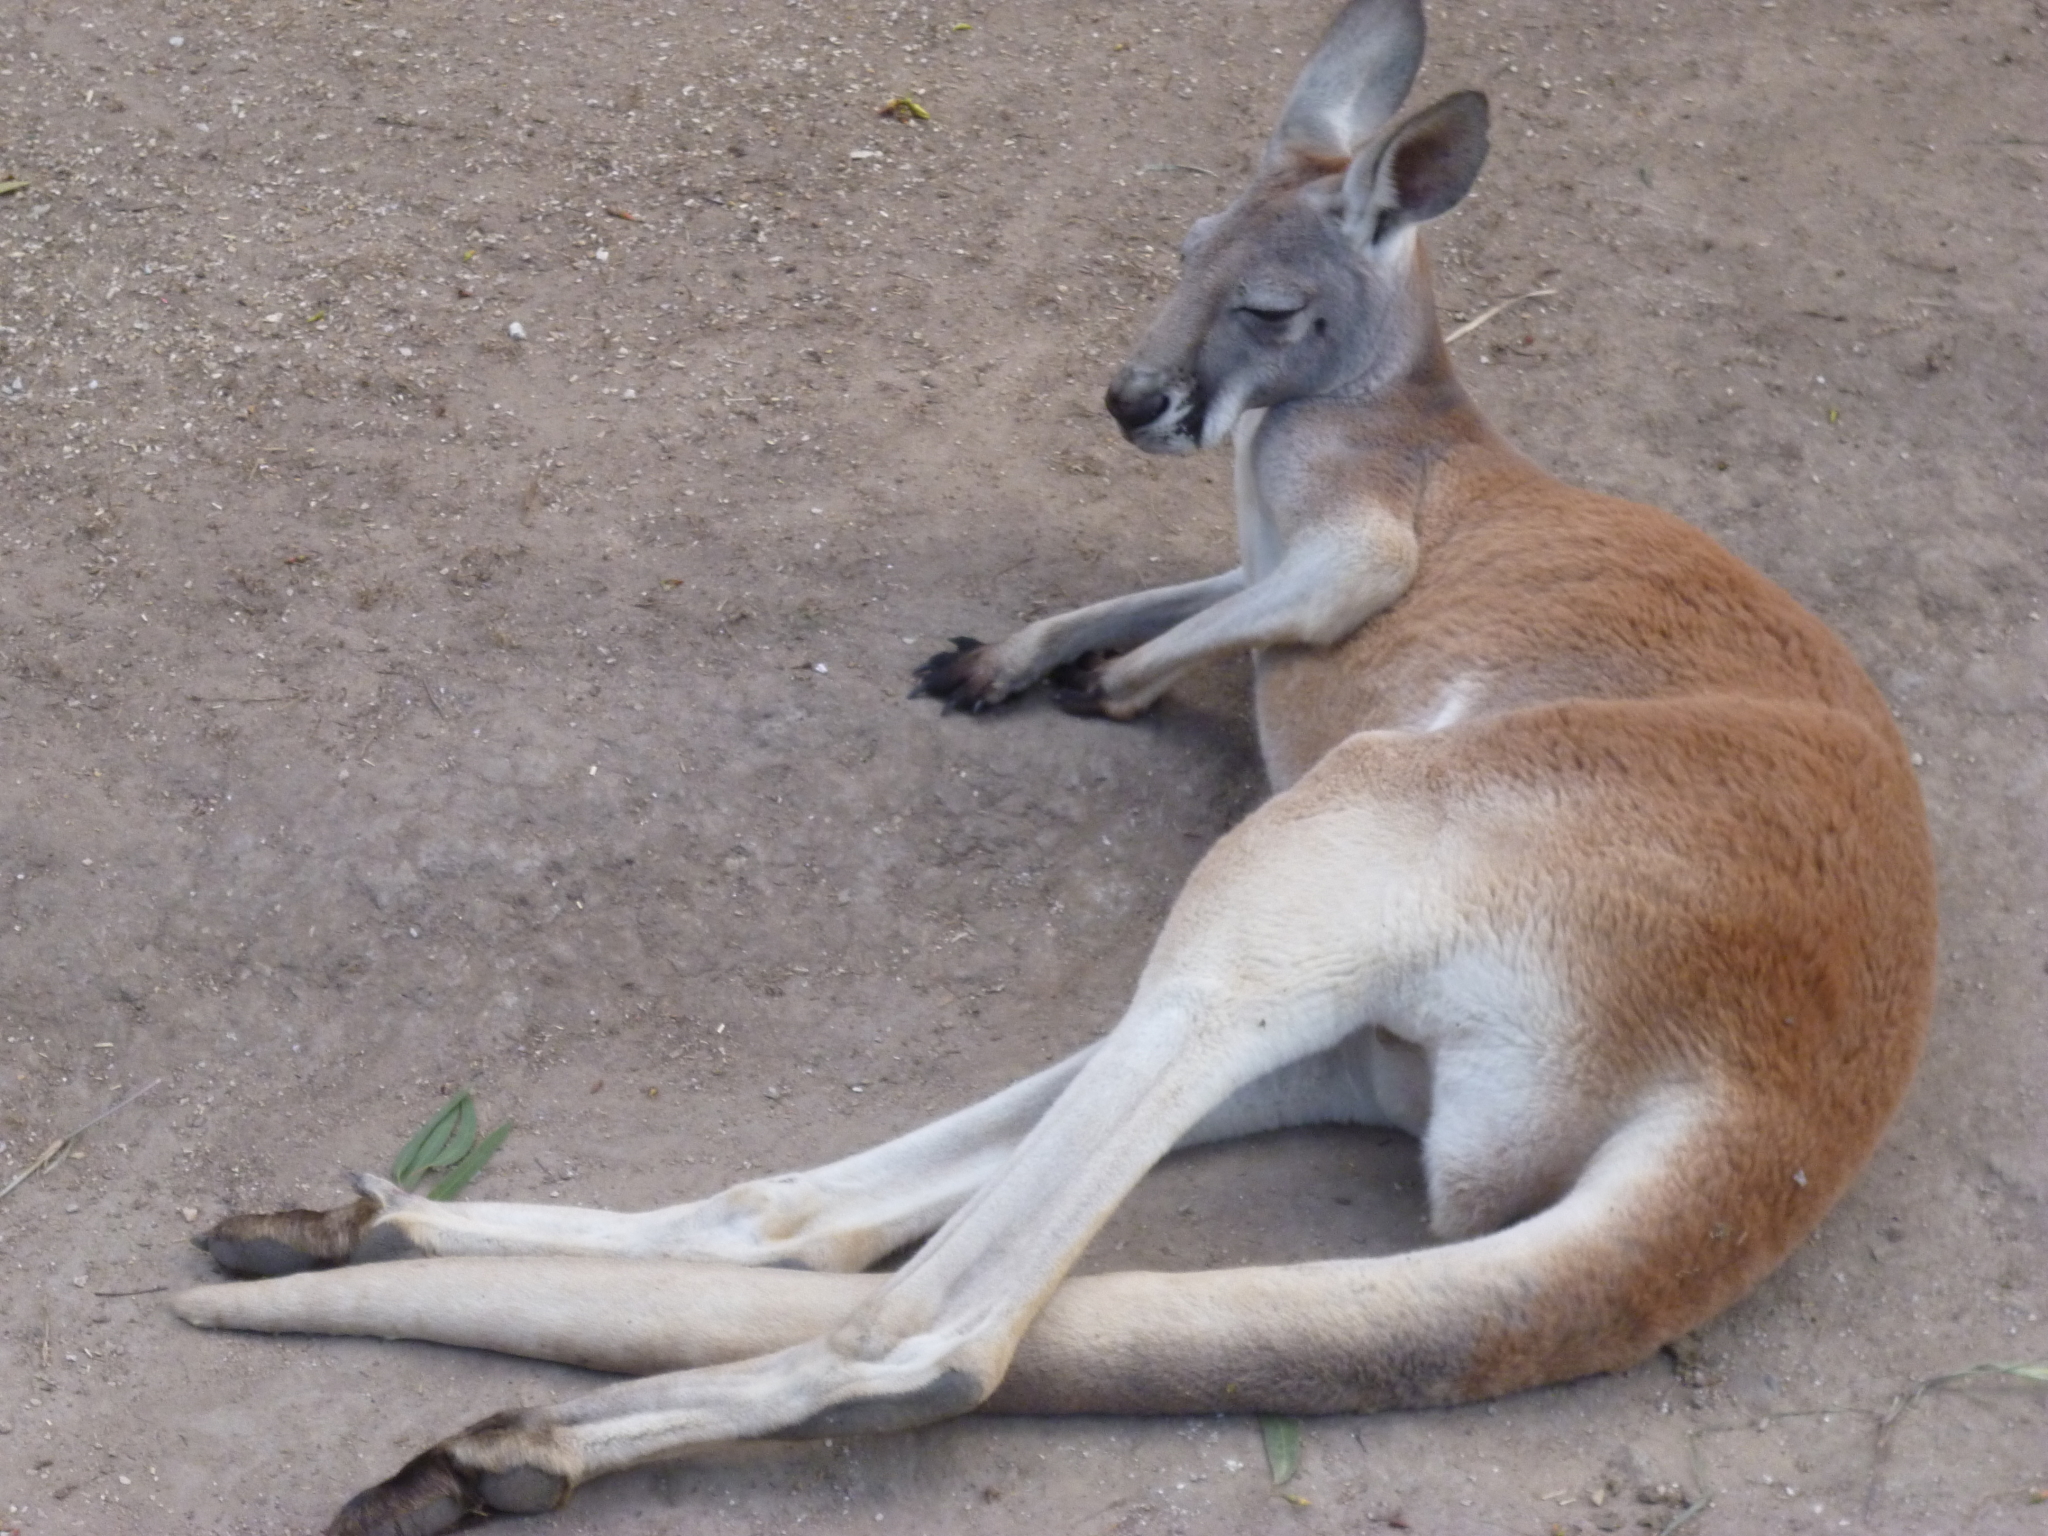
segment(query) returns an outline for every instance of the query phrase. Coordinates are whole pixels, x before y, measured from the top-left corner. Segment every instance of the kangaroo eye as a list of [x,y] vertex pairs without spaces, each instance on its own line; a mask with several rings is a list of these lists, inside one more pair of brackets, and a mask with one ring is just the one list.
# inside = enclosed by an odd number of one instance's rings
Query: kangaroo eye
[[1276,326],[1283,325],[1301,312],[1301,308],[1266,309],[1251,307],[1245,307],[1242,312],[1261,323]]

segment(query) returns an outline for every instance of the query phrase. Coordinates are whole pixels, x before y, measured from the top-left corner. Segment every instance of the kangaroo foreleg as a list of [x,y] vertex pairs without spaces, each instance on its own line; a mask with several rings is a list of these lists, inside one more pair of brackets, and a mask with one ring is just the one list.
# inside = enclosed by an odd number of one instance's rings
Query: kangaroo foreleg
[[1150,640],[1244,588],[1246,578],[1240,568],[1203,580],[1130,594],[1034,622],[1000,642],[986,645],[964,637],[954,641],[955,649],[935,656],[916,670],[917,693],[942,699],[948,708],[977,712],[1029,687],[1065,665],[1095,653],[1121,651]]
[[1103,663],[1061,698],[1062,708],[1129,720],[1151,706],[1187,668],[1204,659],[1280,645],[1328,646],[1344,638],[1403,594],[1414,578],[1418,556],[1414,533],[1405,523],[1382,511],[1367,511],[1356,520],[1299,533],[1273,570],[1130,652]]

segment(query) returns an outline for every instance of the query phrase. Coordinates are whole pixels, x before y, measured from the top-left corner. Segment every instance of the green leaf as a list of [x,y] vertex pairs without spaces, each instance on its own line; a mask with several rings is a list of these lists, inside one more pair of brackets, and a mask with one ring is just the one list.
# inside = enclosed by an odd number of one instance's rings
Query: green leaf
[[435,1168],[453,1166],[469,1155],[477,1140],[478,1122],[472,1097],[467,1091],[460,1096],[456,1127]]
[[1301,1454],[1301,1422],[1297,1418],[1274,1415],[1260,1415],[1258,1419],[1272,1483],[1277,1486],[1289,1482],[1299,1469]]
[[393,1181],[408,1189],[422,1174],[418,1161],[430,1138],[438,1133],[445,1135],[447,1123],[453,1118],[453,1103],[444,1106],[410,1138],[394,1161],[391,1172]]
[[463,1141],[464,1115],[468,1112],[470,1139],[474,1138],[474,1111],[467,1091],[452,1099],[443,1114],[441,1127],[428,1138],[417,1159],[415,1176],[421,1176],[450,1165],[468,1151],[468,1143]]
[[473,1146],[451,1172],[430,1190],[428,1197],[437,1200],[450,1200],[459,1194],[497,1151],[514,1126],[510,1120],[499,1125]]
[[392,1178],[402,1187],[411,1189],[430,1172],[456,1161],[470,1149],[467,1143],[450,1158],[449,1148],[462,1122],[464,1111],[468,1111],[471,1141],[475,1133],[474,1108],[466,1090],[450,1100],[408,1141],[393,1165]]

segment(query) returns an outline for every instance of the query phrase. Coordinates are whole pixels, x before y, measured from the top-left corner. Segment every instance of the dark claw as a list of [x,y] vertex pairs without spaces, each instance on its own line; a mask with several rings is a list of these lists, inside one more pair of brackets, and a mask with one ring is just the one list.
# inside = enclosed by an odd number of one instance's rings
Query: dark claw
[[953,650],[936,654],[914,670],[915,683],[909,697],[929,696],[941,700],[945,712],[961,711],[978,714],[991,703],[980,690],[986,686],[974,677],[969,667],[970,658],[983,649],[982,641],[963,636],[952,638]]

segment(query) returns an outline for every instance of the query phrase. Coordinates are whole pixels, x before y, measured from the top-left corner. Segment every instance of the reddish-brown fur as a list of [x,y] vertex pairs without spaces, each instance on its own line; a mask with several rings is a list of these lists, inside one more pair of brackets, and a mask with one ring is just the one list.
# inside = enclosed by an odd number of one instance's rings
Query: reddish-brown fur
[[[1109,392],[1109,409],[1140,446],[1172,453],[1239,432],[1240,569],[1040,621],[992,647],[965,642],[921,671],[926,691],[973,709],[1057,676],[1069,707],[1128,718],[1202,655],[1254,650],[1260,737],[1277,793],[1205,857],[1170,915],[1123,1021],[1096,1047],[949,1119],[822,1171],[763,1181],[642,1218],[539,1207],[436,1207],[373,1181],[347,1211],[231,1219],[205,1239],[225,1265],[273,1269],[336,1256],[480,1255],[191,1293],[179,1309],[206,1324],[407,1334],[667,1376],[485,1421],[431,1449],[336,1517],[339,1536],[443,1531],[470,1507],[543,1508],[587,1477],[710,1439],[903,1427],[979,1405],[1017,1412],[1352,1411],[1453,1403],[1628,1365],[1736,1300],[1812,1229],[1866,1159],[1909,1082],[1931,1002],[1936,912],[1925,818],[1906,752],[1883,701],[1838,640],[1780,589],[1668,513],[1560,484],[1503,444],[1452,374],[1412,228],[1463,196],[1484,155],[1485,102],[1464,93],[1376,133],[1412,77],[1422,36],[1414,0],[1353,0],[1303,75],[1250,193],[1190,238],[1187,280]],[[1201,1274],[1064,1277],[1092,1234],[1148,1165],[1182,1138],[1345,1117],[1418,1131],[1440,1245],[1397,1256]],[[895,1275],[761,1273],[734,1263],[862,1266],[925,1233],[931,1240]]]

